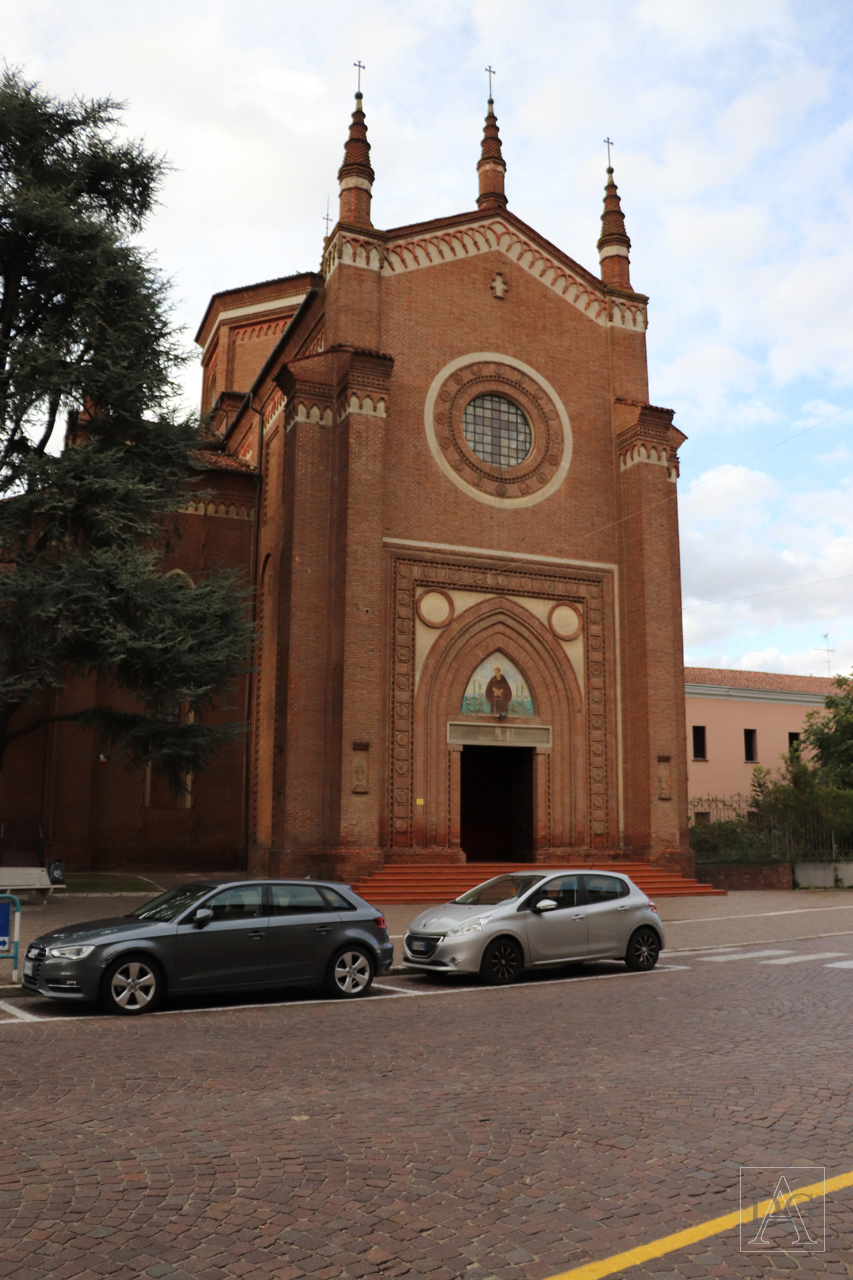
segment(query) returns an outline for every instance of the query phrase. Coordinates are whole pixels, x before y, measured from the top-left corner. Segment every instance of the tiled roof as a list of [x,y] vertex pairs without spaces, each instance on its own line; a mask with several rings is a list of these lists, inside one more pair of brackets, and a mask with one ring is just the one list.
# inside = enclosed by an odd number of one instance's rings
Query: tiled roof
[[823,696],[835,691],[832,678],[826,677],[802,676],[742,670],[684,667],[685,683],[724,687],[799,693],[811,693]]
[[196,456],[207,470],[214,470],[225,471],[242,474],[255,474],[256,470],[255,466],[246,460],[230,454],[199,451]]

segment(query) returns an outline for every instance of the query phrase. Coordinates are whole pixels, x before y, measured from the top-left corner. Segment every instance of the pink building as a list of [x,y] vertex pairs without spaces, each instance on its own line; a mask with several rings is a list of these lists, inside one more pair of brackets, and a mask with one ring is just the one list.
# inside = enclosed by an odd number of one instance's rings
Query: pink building
[[808,677],[749,671],[685,667],[688,791],[692,811],[697,799],[709,796],[723,798],[750,792],[753,770],[756,764],[775,770],[781,766],[781,757],[798,738],[808,711],[822,706],[825,696],[834,689],[829,677]]

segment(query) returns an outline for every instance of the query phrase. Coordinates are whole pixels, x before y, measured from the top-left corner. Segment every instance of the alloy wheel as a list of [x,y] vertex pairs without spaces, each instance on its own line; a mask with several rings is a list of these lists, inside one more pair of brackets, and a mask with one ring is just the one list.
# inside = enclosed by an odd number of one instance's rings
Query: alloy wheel
[[370,985],[371,977],[371,967],[369,961],[365,955],[359,951],[346,951],[337,958],[334,969],[334,980],[337,987],[342,994],[349,996],[358,995]]
[[644,929],[637,932],[631,940],[627,958],[628,967],[635,970],[648,970],[654,968],[658,960],[660,945],[657,935],[650,929]]
[[513,983],[519,974],[522,966],[521,957],[517,946],[509,940],[503,941],[499,940],[490,946],[484,958],[483,975],[486,981],[492,985],[503,985]]
[[116,1005],[121,1009],[128,1012],[143,1012],[152,1001],[157,991],[157,977],[150,967],[142,961],[131,961],[119,967],[113,974],[110,983],[110,993]]

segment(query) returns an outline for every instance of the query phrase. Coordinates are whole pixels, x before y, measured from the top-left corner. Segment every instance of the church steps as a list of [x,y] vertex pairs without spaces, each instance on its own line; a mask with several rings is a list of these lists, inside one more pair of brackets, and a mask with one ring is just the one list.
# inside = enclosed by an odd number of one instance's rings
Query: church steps
[[[563,869],[567,863],[550,866],[526,863],[484,863],[478,862],[453,866],[448,864],[387,867],[352,883],[354,891],[370,902],[382,905],[444,901],[453,899],[487,879],[510,872],[555,871]],[[642,891],[652,897],[699,896],[724,896],[726,892],[688,877],[654,868],[645,863],[620,862],[611,868],[604,863],[594,869],[618,871],[629,876]]]

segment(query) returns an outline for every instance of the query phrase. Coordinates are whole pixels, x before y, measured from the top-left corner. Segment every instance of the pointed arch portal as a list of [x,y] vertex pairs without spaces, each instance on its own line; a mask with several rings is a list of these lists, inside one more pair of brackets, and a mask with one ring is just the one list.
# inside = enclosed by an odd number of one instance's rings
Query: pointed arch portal
[[533,861],[538,850],[560,845],[582,845],[588,838],[583,701],[572,666],[551,632],[527,610],[508,598],[493,597],[469,608],[448,625],[425,659],[415,700],[414,782],[416,794],[430,797],[430,805],[416,812],[415,844],[460,848],[471,861]]

